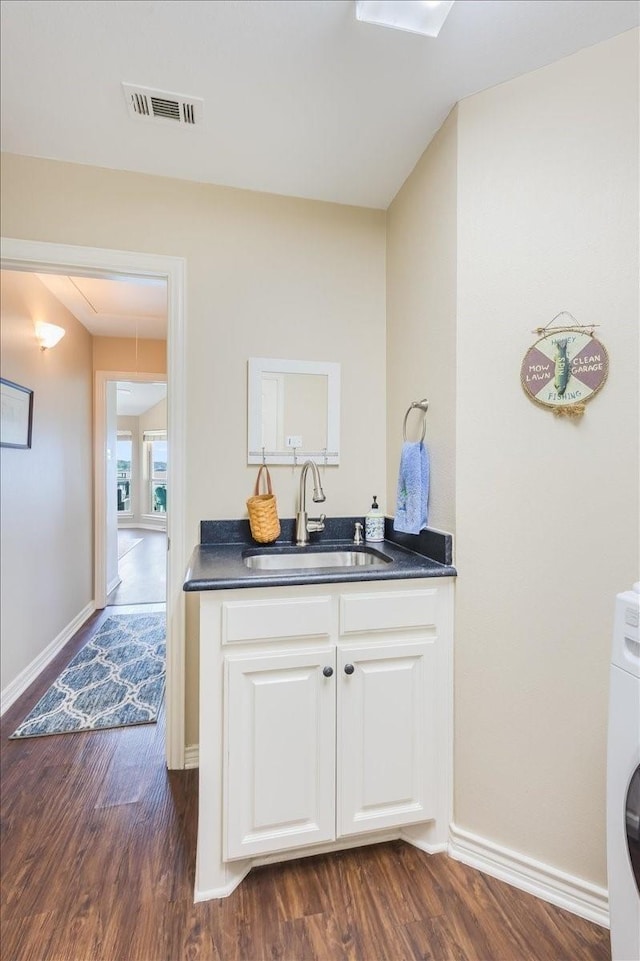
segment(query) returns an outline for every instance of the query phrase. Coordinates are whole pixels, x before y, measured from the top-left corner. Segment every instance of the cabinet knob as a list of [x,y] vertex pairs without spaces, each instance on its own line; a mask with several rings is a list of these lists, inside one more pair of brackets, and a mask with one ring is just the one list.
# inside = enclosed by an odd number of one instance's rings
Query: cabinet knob
[[347,663],[344,668],[344,670],[345,674],[349,675],[353,674],[355,669],[353,664],[349,663]]
[[323,669],[323,675],[326,677],[331,677],[333,674],[333,668],[330,666],[325,666]]

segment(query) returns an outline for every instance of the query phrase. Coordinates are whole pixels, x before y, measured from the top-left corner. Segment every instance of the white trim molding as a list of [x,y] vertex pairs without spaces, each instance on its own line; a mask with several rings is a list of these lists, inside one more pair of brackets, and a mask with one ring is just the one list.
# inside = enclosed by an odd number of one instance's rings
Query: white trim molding
[[0,717],[21,696],[73,636],[95,611],[95,604],[93,599],[77,614],[36,658],[11,682],[0,693]]
[[[253,866],[251,862],[243,861],[225,865],[223,873],[224,879],[224,883],[218,887],[205,890],[200,890],[196,887],[194,891],[194,903],[197,903],[209,900],[226,898],[231,895],[241,882],[242,882]],[[196,880],[198,877],[198,863],[196,857]]]
[[118,522],[118,530],[131,529],[138,529],[166,533],[166,523],[162,525],[137,522]]
[[450,828],[449,855],[455,859],[557,906],[604,927],[609,927],[609,910],[607,890],[521,853],[504,847],[452,824]]
[[432,843],[421,839],[421,838],[412,836],[408,830],[403,830],[399,835],[401,839],[422,851],[430,855],[449,852],[449,842],[436,842]]
[[185,750],[184,765],[185,769],[197,769],[199,766],[199,744],[185,746]]
[[167,528],[166,523],[162,524],[154,524],[146,522],[141,522],[136,525],[132,525],[132,526],[140,528],[141,530],[154,531],[162,533],[167,533]]
[[107,598],[122,582],[122,580],[118,574],[112,581],[107,584],[106,591]]
[[[186,470],[186,262],[184,258],[154,254],[70,245],[12,238],[1,238],[1,265],[3,269],[79,274],[97,277],[115,275],[162,278],[167,281],[167,378],[168,386],[167,409],[167,431],[171,452],[168,468],[168,482],[171,492],[171,509],[168,516],[167,615],[166,742],[166,759],[169,769],[184,768],[185,704],[185,605],[182,584],[187,562],[185,554]],[[96,551],[100,549],[101,533],[97,524],[95,531]]]

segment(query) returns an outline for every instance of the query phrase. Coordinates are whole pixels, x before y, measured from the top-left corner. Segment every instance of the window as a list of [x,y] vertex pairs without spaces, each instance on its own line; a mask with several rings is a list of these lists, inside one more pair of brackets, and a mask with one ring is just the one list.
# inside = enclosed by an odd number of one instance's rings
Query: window
[[117,510],[119,514],[132,514],[131,498],[132,468],[132,455],[133,447],[131,431],[118,431],[116,448],[117,454]]
[[143,438],[145,457],[149,514],[166,514],[167,504],[167,446],[166,431],[144,431]]

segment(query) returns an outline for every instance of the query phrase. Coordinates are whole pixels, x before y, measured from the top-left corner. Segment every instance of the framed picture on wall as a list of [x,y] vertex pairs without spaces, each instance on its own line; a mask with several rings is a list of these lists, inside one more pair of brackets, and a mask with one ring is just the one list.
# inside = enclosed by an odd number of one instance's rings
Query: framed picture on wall
[[3,378],[0,378],[0,446],[5,447],[24,449],[31,448],[33,405],[33,391]]

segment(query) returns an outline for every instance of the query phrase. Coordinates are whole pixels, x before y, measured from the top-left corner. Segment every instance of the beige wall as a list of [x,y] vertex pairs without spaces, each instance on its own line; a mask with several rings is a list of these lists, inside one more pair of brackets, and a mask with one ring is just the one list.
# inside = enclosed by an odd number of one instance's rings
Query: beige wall
[[[327,512],[337,515],[366,509],[372,485],[381,489],[385,479],[385,214],[381,212],[4,154],[2,168],[2,236],[158,253],[187,258],[187,381],[187,539],[195,543],[201,518],[244,516],[256,469],[246,465],[247,422],[246,418],[247,358],[256,355],[342,363],[342,465],[326,469]],[[273,473],[282,516],[294,515],[297,481],[289,467],[275,467]]]
[[[425,442],[430,453],[431,476],[428,522],[430,526],[450,531],[455,531],[456,273],[456,223],[457,107],[451,113],[390,206],[387,216],[387,306],[388,341],[387,346],[387,513],[394,514],[404,415],[411,402],[426,397],[429,401]],[[420,439],[421,413],[412,410],[407,422],[408,440]]]
[[[605,778],[608,675],[614,595],[638,580],[638,34],[636,30],[460,103],[458,130],[458,209],[457,556],[455,818],[461,827],[598,884],[605,885]],[[519,366],[534,337],[531,330],[550,321],[559,310],[568,310],[582,323],[595,324],[612,360],[609,380],[578,423],[558,418],[527,400],[519,384]]]
[[167,426],[167,401],[166,398],[160,401],[144,413],[140,415],[138,419],[139,423],[140,437],[142,438],[143,431],[148,430],[166,430]]
[[[614,595],[638,579],[638,31],[634,31],[459,103],[388,209],[387,294],[388,322],[388,492],[395,491],[401,419],[409,402],[425,394],[430,400],[427,437],[433,460],[431,524],[456,530],[455,821],[459,827],[599,885],[605,885],[605,777],[609,658]],[[580,423],[558,420],[526,399],[518,381],[521,358],[535,338],[531,331],[565,308],[586,324],[597,324],[612,361],[609,380]]]
[[[331,361],[342,363],[341,466],[327,468],[324,483],[328,515],[365,512],[372,490],[383,490],[385,473],[385,214],[381,212],[4,154],[2,168],[2,236],[156,253],[187,258],[186,493],[186,543],[197,543],[200,519],[246,517],[245,500],[252,493],[257,468],[247,466],[247,361],[250,356]],[[197,742],[197,700],[194,682],[196,659],[193,617],[188,618],[187,742]],[[294,516],[298,476],[290,467],[275,467],[271,470],[281,516]]]
[[93,340],[93,363],[94,371],[104,371],[140,373],[166,373],[167,366],[166,355],[166,340],[137,340],[130,338],[112,338],[95,336]]
[[[92,567],[92,397],[91,338],[85,328],[57,301],[33,274],[2,270],[1,376],[34,390],[32,446],[29,450],[1,448],[1,497],[1,667],[2,689],[6,688],[74,619],[93,598]],[[67,334],[53,350],[41,352],[35,337],[34,322],[44,320],[63,326]]]

